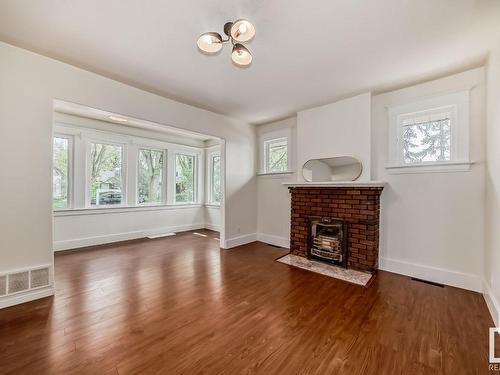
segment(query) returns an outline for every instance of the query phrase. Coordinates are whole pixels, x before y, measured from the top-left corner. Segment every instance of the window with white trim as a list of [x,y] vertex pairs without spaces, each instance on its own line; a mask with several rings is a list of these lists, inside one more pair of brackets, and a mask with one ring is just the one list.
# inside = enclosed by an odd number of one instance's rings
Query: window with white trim
[[183,145],[162,140],[140,137],[124,133],[112,132],[64,123],[56,123],[54,127],[53,146],[53,207],[55,211],[66,210],[130,208],[138,206],[202,204],[200,197],[205,197],[205,173],[209,173],[206,168],[204,147]]
[[90,206],[122,205],[123,201],[123,164],[123,146],[121,145],[96,142],[90,142],[90,151],[88,163],[89,169],[89,188]]
[[466,170],[470,168],[469,153],[469,95],[468,90],[456,93],[423,99],[415,102],[389,108],[389,121],[390,125],[389,138],[389,164],[386,168],[393,173],[409,173],[446,170]]
[[220,170],[221,172],[221,162],[220,153],[217,152],[209,154],[209,203],[214,204],[220,204],[221,200],[221,175]]
[[196,178],[195,171],[196,159],[195,155],[191,155],[178,153],[175,156],[175,203],[192,203],[196,201],[196,188],[195,190]]
[[442,108],[433,110],[424,111],[409,115],[402,115],[399,120],[400,126],[400,136],[402,144],[402,161],[406,164],[430,162],[442,162],[451,160],[451,132],[452,114],[453,108]]
[[288,139],[285,137],[281,137],[283,138],[272,139],[264,141],[264,159],[265,173],[271,173],[288,172]]
[[155,204],[162,203],[163,199],[163,185],[164,151],[142,148],[140,148],[138,152],[138,176],[137,180],[138,184],[137,188],[139,204]]
[[55,135],[53,138],[53,209],[65,209],[70,207],[70,186],[71,180],[70,175],[71,167],[70,169],[71,161],[70,157],[72,150],[72,140],[70,136],[60,135]]

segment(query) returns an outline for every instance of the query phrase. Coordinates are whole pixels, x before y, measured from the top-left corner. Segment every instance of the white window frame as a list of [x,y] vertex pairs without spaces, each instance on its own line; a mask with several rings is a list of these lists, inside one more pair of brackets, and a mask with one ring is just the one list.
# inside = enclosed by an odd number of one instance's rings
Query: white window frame
[[[163,205],[166,203],[168,191],[167,183],[168,179],[167,171],[168,157],[168,153],[166,149],[162,149],[145,145],[137,145],[137,170],[135,176],[135,185],[136,187],[135,202],[137,206],[156,206]],[[142,150],[149,150],[153,151],[162,152],[163,156],[162,174],[161,189],[161,198],[160,202],[153,202],[139,203],[139,155]]]
[[[259,140],[260,170],[259,175],[274,175],[289,174],[293,173],[292,168],[292,161],[293,157],[292,152],[292,140],[291,131],[290,127],[285,129],[277,130],[264,133],[259,136]],[[282,171],[273,172],[267,170],[267,145],[278,140],[286,140],[287,144],[287,171]]]
[[[58,208],[57,211],[71,210],[73,207],[73,199],[74,193],[73,189],[74,183],[73,173],[74,167],[73,168],[74,139],[73,135],[60,132],[53,132],[52,143],[53,147],[53,138],[60,138],[68,140],[68,189],[67,206],[64,208]],[[53,174],[53,167],[52,172]],[[53,205],[53,198],[52,203]]]
[[[200,170],[199,166],[200,162],[200,153],[179,149],[175,149],[173,155],[173,171],[172,175],[173,181],[173,188],[172,186],[173,194],[173,200],[172,204],[179,205],[189,205],[196,204],[200,203],[200,195],[199,197],[200,189],[200,178],[199,174]],[[194,158],[193,179],[194,177],[193,186],[193,201],[189,202],[176,202],[176,159],[177,155],[193,156]]]
[[[425,98],[412,102],[393,106],[388,108],[389,118],[389,162],[386,168],[390,174],[415,173],[441,172],[466,171],[470,169],[469,150],[469,91],[465,90],[448,94]],[[418,117],[440,112],[450,112],[450,161],[439,161],[404,163],[403,141],[402,139],[404,126],[403,121],[413,117]]]
[[[116,140],[99,138],[95,138],[88,138],[86,141],[86,153],[85,157],[86,163],[85,195],[85,206],[88,208],[94,208],[98,209],[116,207],[123,207],[127,206],[128,179],[127,176],[127,160],[128,150],[126,141],[122,142]],[[90,187],[91,175],[90,166],[91,144],[96,143],[121,147],[122,154],[121,157],[121,172],[122,188],[121,192],[122,196],[121,203],[113,205],[91,205]]]
[[[179,144],[166,141],[92,128],[76,124],[57,121],[54,125],[53,136],[71,137],[72,141],[70,166],[71,170],[70,193],[71,207],[62,209],[53,209],[55,216],[66,216],[86,214],[101,214],[139,210],[162,210],[166,209],[198,207],[202,206],[207,193],[205,183],[206,177],[205,156],[205,147],[201,147]],[[89,162],[91,142],[118,145],[122,147],[122,205],[90,205],[90,169]],[[164,152],[162,203],[138,203],[138,158],[140,149],[150,149]],[[195,156],[195,201],[190,203],[175,203],[175,153]]]
[[[207,177],[208,181],[207,186],[207,190],[208,194],[207,199],[209,205],[220,206],[220,202],[214,201],[213,182],[213,172],[214,158],[217,157],[221,158],[220,151],[214,151],[208,153],[207,158],[207,172],[208,170]],[[221,201],[222,199],[222,181],[221,183]],[[220,178],[223,176],[220,172]],[[221,159],[219,162],[221,163]]]

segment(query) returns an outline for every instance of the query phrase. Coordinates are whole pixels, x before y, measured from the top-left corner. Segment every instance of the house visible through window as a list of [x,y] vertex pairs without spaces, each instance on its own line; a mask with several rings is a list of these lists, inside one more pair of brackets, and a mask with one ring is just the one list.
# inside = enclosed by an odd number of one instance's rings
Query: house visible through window
[[277,139],[268,140],[264,142],[265,169],[265,173],[282,172],[288,172],[288,143],[287,138],[279,138]]
[[206,202],[218,204],[221,200],[220,185],[220,152],[213,146],[213,151],[204,158],[206,154],[205,148],[172,143],[160,140],[63,124],[55,124],[53,140],[53,210],[77,210],[95,208],[104,213],[105,209],[114,210],[154,204],[159,211],[165,205],[199,204],[202,196]]
[[68,208],[69,204],[69,154],[70,142],[68,138],[58,137],[57,136],[53,138],[53,209],[59,209]]
[[89,164],[90,172],[90,197],[91,205],[117,205],[122,204],[122,146],[118,145],[99,143],[91,143],[91,147]]
[[211,188],[210,195],[210,199],[211,203],[216,203],[216,204],[220,203],[221,199],[221,187],[220,164],[220,154],[215,154],[211,156],[210,169],[210,179],[211,177],[210,185],[211,183],[210,190]]
[[162,194],[163,178],[163,158],[164,152],[162,151],[147,149],[140,149],[138,157],[138,204],[157,203],[161,203],[163,198]]
[[437,162],[447,161],[451,160],[451,112],[442,112],[440,113],[435,113],[416,115],[401,120],[402,141],[403,145],[403,161],[405,164],[412,163]]
[[175,159],[175,203],[191,203],[195,201],[195,155],[176,154]]

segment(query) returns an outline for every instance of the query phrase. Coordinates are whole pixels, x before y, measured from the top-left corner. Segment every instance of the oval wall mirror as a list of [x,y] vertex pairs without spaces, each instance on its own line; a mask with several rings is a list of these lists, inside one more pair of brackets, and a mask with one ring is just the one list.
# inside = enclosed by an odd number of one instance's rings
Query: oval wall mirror
[[358,179],[362,172],[362,163],[356,158],[348,156],[343,156],[341,157],[337,157],[308,160],[303,166],[302,171],[304,179],[309,182],[319,182],[342,181],[354,181]]

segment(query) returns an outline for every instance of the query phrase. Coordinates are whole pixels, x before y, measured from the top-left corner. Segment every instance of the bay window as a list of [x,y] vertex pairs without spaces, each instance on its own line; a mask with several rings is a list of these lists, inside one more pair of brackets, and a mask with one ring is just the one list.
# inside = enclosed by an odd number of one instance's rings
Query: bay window
[[214,204],[220,204],[221,200],[221,159],[219,153],[213,153],[209,155],[209,203]]
[[[118,208],[143,207],[140,209],[152,209],[141,206],[161,206],[202,204],[200,199],[205,193],[212,196],[214,202],[220,202],[220,158],[214,158],[212,165],[215,173],[210,181],[205,178],[205,173],[209,173],[206,168],[204,146],[188,146],[160,140],[119,133],[110,132],[71,124],[55,124],[53,140],[53,210],[80,210],[87,209],[112,210]],[[213,188],[211,192],[207,191],[209,183]]]
[[57,135],[53,137],[53,209],[64,209],[69,208],[70,174],[70,159],[71,137]]
[[175,203],[191,203],[195,202],[195,155],[177,154],[175,156]]
[[119,205],[123,203],[122,159],[123,147],[119,145],[91,142],[90,146],[89,167],[89,173],[90,177],[89,186],[90,203],[92,206],[111,205]]
[[163,164],[164,152],[159,150],[145,149],[140,149],[138,155],[138,204],[155,204],[162,203],[163,199]]

